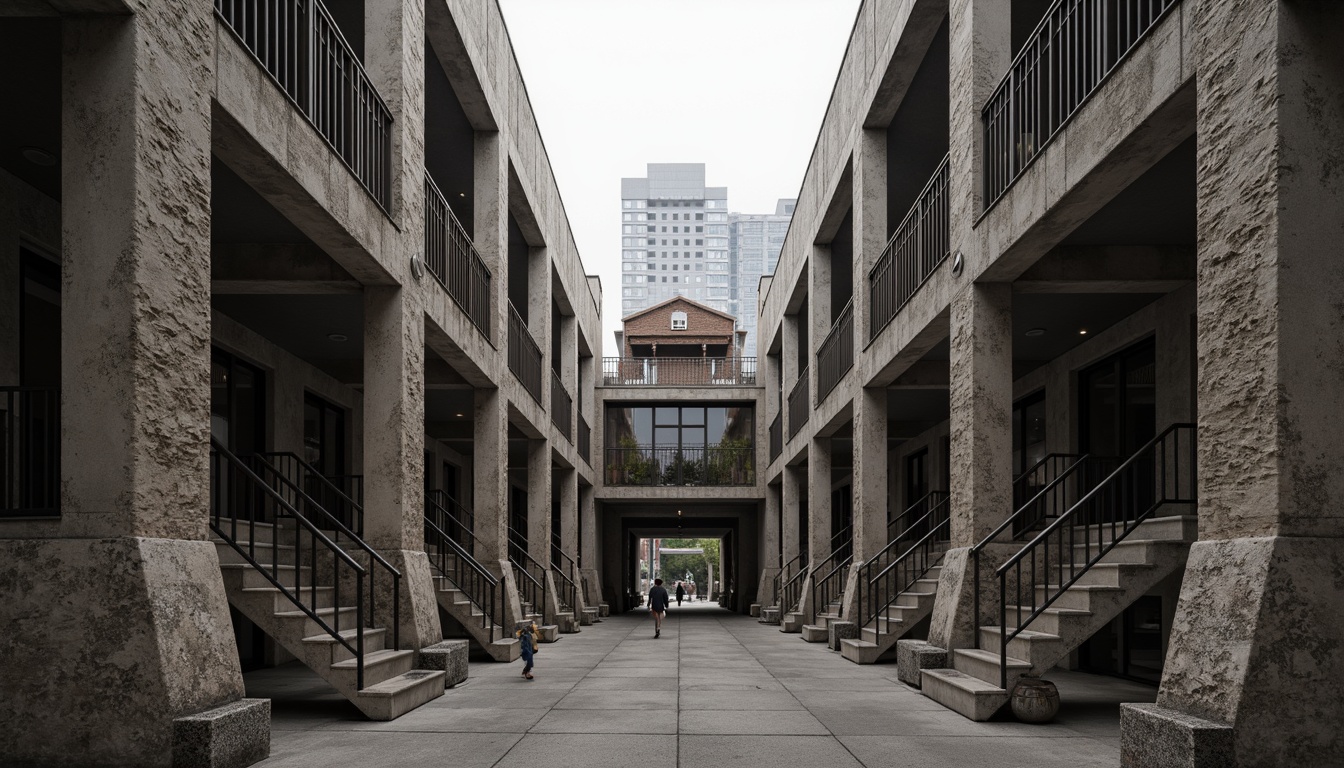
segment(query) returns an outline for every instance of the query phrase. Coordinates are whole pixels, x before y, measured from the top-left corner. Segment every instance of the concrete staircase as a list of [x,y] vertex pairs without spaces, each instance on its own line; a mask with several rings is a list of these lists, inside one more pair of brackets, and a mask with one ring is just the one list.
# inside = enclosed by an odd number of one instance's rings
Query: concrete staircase
[[817,613],[813,624],[805,624],[801,626],[800,631],[803,640],[812,643],[826,643],[829,638],[828,626],[830,621],[836,621],[840,620],[843,602],[843,597],[830,603]]
[[[992,717],[1007,701],[1019,678],[1041,676],[1167,577],[1184,569],[1189,547],[1198,534],[1195,516],[1167,516],[1146,520],[1087,571],[1007,645],[1008,688],[1001,687],[1000,627],[983,625],[979,630],[979,648],[952,650],[952,669],[924,670],[920,679],[923,694],[973,720],[982,721]],[[1031,607],[1007,606],[1009,630],[1028,618]],[[1038,605],[1049,594],[1058,593],[1058,584],[1034,584]],[[1082,544],[1074,546],[1077,559],[1084,560]]]
[[[391,648],[392,635],[388,627],[366,627],[363,631],[364,675],[362,688],[358,683],[358,662],[354,654],[296,604],[293,598],[276,586],[228,542],[215,539],[228,600],[232,606],[346,697],[366,716],[374,720],[392,720],[443,694],[444,672],[414,669],[416,651]],[[268,566],[276,562],[277,580],[292,592],[300,584],[299,598],[318,616],[334,627],[339,616],[340,637],[358,649],[354,589],[343,586],[338,604],[329,569],[320,566],[315,574],[311,566],[295,564],[294,527],[283,522],[278,525],[249,523],[253,559]],[[238,544],[249,547],[247,540]]]
[[[462,627],[481,649],[494,661],[511,662],[520,656],[520,642],[512,636],[512,631],[494,622],[486,622],[486,610],[455,584],[450,574],[455,570],[451,568],[434,575],[436,598],[439,606]],[[447,553],[444,557],[451,563],[457,555]]]
[[896,643],[914,627],[931,614],[936,596],[941,565],[934,565],[927,573],[898,595],[894,603],[879,613],[872,623],[862,628],[858,639],[844,639],[840,641],[841,656],[858,664],[874,664],[894,647]]

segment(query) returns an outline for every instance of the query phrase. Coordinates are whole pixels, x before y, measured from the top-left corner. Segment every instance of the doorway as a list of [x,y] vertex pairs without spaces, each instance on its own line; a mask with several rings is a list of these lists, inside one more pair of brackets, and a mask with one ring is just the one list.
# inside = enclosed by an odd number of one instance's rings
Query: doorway
[[1086,369],[1080,375],[1080,447],[1082,452],[1098,456],[1124,458],[1130,456],[1156,435],[1155,342],[1149,338]]
[[211,434],[236,456],[250,456],[265,451],[265,428],[266,406],[265,380],[262,370],[218,348],[213,348],[211,367]]

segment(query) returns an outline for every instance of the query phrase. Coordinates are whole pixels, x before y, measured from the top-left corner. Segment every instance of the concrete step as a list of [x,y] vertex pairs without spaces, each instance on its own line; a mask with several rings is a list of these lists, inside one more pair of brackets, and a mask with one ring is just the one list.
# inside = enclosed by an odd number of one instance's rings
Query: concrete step
[[921,672],[921,692],[926,696],[974,721],[985,721],[992,717],[1009,699],[1009,693],[996,685],[954,669],[926,669]]
[[[295,604],[284,591],[272,586],[245,588],[240,592],[244,597],[263,601],[270,597],[273,612],[291,611],[295,609]],[[302,589],[301,599],[304,603],[316,608],[328,608],[334,606],[335,592],[334,587],[318,587],[311,589],[306,587]]]
[[521,643],[518,639],[506,637],[484,645],[484,649],[493,661],[510,662],[517,660],[521,653]]
[[[1030,630],[1025,630],[1009,641],[1007,651],[1010,658],[1020,659],[1034,663],[1038,659],[1051,655],[1058,655],[1062,639],[1057,635]],[[996,650],[1000,648],[1000,628],[996,626],[990,627],[981,626],[980,631],[980,648]]]
[[[301,637],[315,636],[328,630],[303,611],[295,609],[274,612],[274,617],[297,634]],[[313,609],[313,613],[333,630],[340,631],[357,628],[357,608],[353,606],[341,606]]]
[[312,584],[311,570],[306,567],[296,569],[293,565],[280,565],[273,569],[266,567],[265,573],[246,563],[222,563],[220,567],[227,589],[241,589],[273,587],[274,583],[266,575],[272,575],[280,585],[292,589],[301,584],[305,589]]
[[[1085,624],[1093,615],[1090,610],[1057,607],[1053,605],[1045,609],[1030,622],[1032,630],[1049,634],[1060,635],[1072,628]],[[1010,605],[1004,607],[1009,625],[1011,627],[1019,626],[1030,618],[1034,609],[1030,606],[1018,606]]]
[[[998,685],[1001,679],[1000,655],[995,652],[982,649],[958,649],[953,652],[952,665],[954,669],[994,685]],[[1028,674],[1031,668],[1030,662],[1010,657],[1008,659],[1009,689],[1015,684],[1017,679]]]
[[[1127,538],[1136,538],[1154,540],[1167,540],[1192,542],[1198,539],[1198,517],[1194,515],[1167,515],[1167,516],[1151,518],[1140,524]],[[1080,541],[1090,530],[1095,542],[1098,529],[1094,526],[1075,526],[1074,531]],[[1102,540],[1108,542],[1111,538],[1109,524],[1102,531]],[[1122,524],[1117,523],[1117,531]]]
[[252,542],[243,541],[238,544],[243,548],[242,552],[227,542],[216,538],[212,540],[216,547],[218,558],[221,563],[241,563],[248,564],[247,555],[264,566],[274,563],[294,565],[295,549],[292,545],[284,544],[277,545],[268,541]]
[[[229,537],[241,543],[249,541],[260,543],[278,542],[282,544],[293,544],[295,540],[295,530],[297,522],[287,519],[281,522],[278,527],[272,523],[252,523],[242,520],[238,520],[235,528],[230,520],[225,518],[220,520],[220,526]],[[218,535],[212,530],[211,535],[212,540],[218,543],[222,541]]]
[[[364,687],[368,687],[410,671],[414,666],[415,651],[384,649],[372,652],[366,651],[364,657]],[[356,682],[358,665],[356,660],[352,658],[332,664],[330,668],[335,675],[345,678],[347,683],[353,688]]]
[[442,695],[445,687],[445,672],[436,670],[412,670],[360,690],[354,698],[354,703],[370,719],[383,721],[392,720]]
[[794,611],[786,614],[782,617],[780,627],[780,632],[791,633],[800,633],[804,620],[803,613]]
[[840,650],[842,657],[852,662],[862,664],[875,664],[883,652],[878,643],[866,640],[842,639]]
[[[1067,608],[1091,611],[1093,603],[1094,596],[1109,597],[1125,591],[1119,586],[1083,585],[1075,584],[1058,596],[1052,606],[1063,609]],[[1038,604],[1046,599],[1048,595],[1047,587],[1043,585],[1035,587]],[[1053,589],[1048,592],[1053,593]]]
[[[302,643],[309,646],[325,646],[329,647],[328,658],[328,665],[354,658],[354,654],[329,633],[324,633],[301,638]],[[365,628],[364,633],[364,649],[365,653],[383,650],[386,646],[389,631],[385,628]],[[338,634],[358,650],[357,640],[358,629],[347,629]]]
[[829,632],[827,627],[823,625],[802,625],[800,630],[802,639],[806,642],[813,643],[824,643],[828,641],[829,637]]

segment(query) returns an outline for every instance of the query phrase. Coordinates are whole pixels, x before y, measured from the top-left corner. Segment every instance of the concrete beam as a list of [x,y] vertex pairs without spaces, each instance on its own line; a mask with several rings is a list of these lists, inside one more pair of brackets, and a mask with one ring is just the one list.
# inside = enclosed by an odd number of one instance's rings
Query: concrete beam
[[888,389],[911,390],[947,390],[950,385],[950,370],[947,361],[920,361],[915,363],[908,368],[894,381],[889,385]]
[[211,246],[211,291],[215,294],[312,294],[359,293],[363,286],[313,244],[270,243],[216,244]]
[[1195,277],[1196,248],[1189,246],[1062,246],[1054,249],[1019,277],[1013,284],[1014,293],[1054,294],[1075,293],[1167,293],[1193,281]]

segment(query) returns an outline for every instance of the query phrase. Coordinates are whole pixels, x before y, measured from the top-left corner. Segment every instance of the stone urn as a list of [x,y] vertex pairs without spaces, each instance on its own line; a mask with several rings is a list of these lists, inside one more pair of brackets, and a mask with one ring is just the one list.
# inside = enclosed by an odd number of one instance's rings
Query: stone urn
[[1053,719],[1058,712],[1060,701],[1056,686],[1049,681],[1031,678],[1022,678],[1015,687],[1011,699],[1011,710],[1018,720],[1027,723],[1046,723]]

